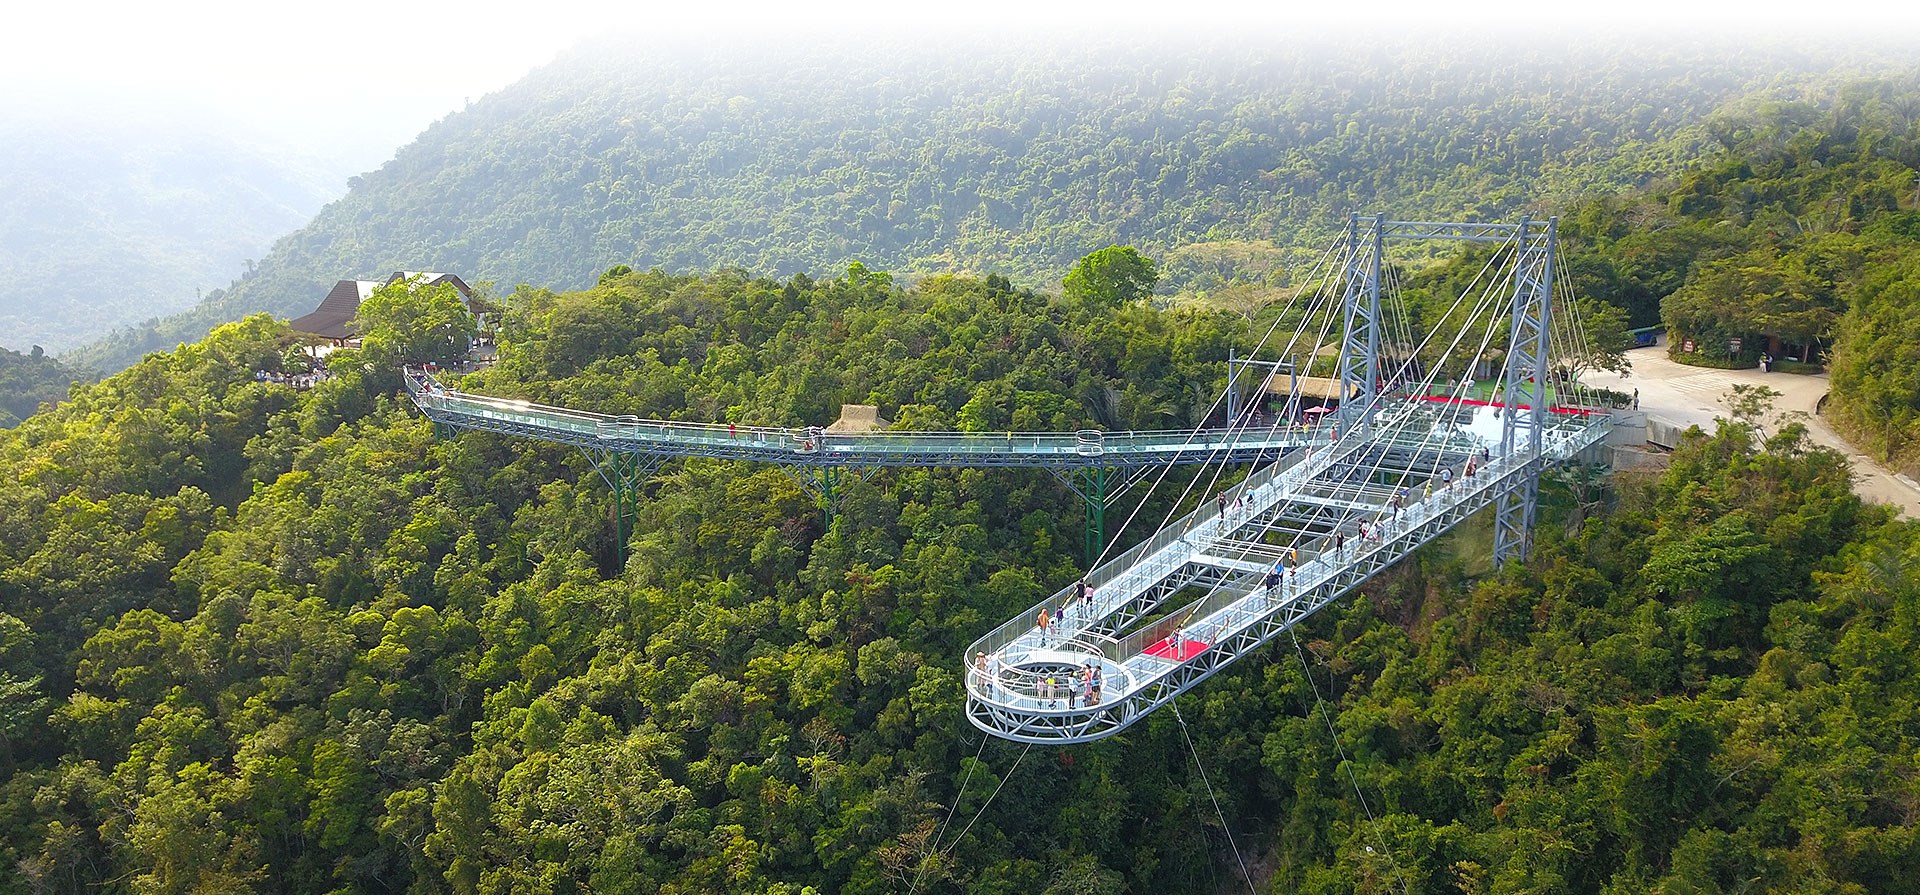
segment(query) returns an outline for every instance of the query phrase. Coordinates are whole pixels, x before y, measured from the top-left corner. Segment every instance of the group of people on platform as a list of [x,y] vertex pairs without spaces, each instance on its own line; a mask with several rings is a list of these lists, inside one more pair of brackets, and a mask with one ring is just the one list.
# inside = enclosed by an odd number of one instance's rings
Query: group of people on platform
[[[1102,695],[1104,672],[1099,663],[1082,663],[1078,669],[1052,670],[1038,675],[1034,681],[1034,695],[1037,700],[1045,700],[1047,708],[1058,708],[1060,699],[1065,698],[1068,708],[1099,705]],[[997,654],[990,657],[985,651],[977,651],[974,660],[974,673],[989,696],[996,697],[1004,684],[1000,660]]]
[[320,382],[331,378],[331,374],[323,368],[314,371],[301,373],[288,373],[256,369],[253,376],[254,381],[279,385],[285,385],[302,390],[309,389]]
[[1043,647],[1052,644],[1055,623],[1062,625],[1088,622],[1093,619],[1094,588],[1083,578],[1076,583],[1074,592],[1062,602],[1057,615],[1047,606],[1043,604],[1036,617],[1036,626],[1039,643]]

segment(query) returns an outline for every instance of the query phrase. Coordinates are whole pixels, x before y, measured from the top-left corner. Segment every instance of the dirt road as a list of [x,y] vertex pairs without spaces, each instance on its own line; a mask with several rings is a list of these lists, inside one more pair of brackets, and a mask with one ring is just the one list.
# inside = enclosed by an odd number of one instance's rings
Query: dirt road
[[1735,384],[1764,385],[1783,394],[1775,403],[1776,411],[1801,411],[1814,441],[1840,451],[1849,457],[1854,467],[1855,490],[1866,500],[1894,505],[1910,518],[1920,518],[1920,485],[1905,476],[1898,475],[1856,450],[1829,427],[1816,412],[1817,401],[1828,392],[1828,376],[1779,373],[1762,374],[1757,370],[1717,370],[1680,365],[1667,357],[1664,346],[1632,350],[1626,354],[1633,367],[1627,378],[1600,372],[1583,377],[1591,384],[1629,394],[1638,388],[1641,408],[1650,416],[1684,427],[1694,424],[1711,430],[1717,417],[1729,416],[1725,398]]

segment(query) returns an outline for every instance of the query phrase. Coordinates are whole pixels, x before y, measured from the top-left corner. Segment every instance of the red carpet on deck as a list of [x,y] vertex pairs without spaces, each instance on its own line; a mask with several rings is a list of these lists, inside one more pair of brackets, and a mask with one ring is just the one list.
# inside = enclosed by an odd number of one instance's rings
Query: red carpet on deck
[[1169,639],[1161,639],[1143,650],[1143,654],[1178,662],[1186,661],[1208,648],[1210,644],[1183,637],[1177,656]]
[[[1455,404],[1467,406],[1481,406],[1504,407],[1509,405],[1485,400],[1461,398],[1457,398],[1441,395],[1422,395],[1422,399],[1429,402]],[[1572,415],[1593,415],[1595,411],[1577,408],[1550,406],[1547,412]],[[1530,409],[1530,405],[1516,405],[1518,409]]]

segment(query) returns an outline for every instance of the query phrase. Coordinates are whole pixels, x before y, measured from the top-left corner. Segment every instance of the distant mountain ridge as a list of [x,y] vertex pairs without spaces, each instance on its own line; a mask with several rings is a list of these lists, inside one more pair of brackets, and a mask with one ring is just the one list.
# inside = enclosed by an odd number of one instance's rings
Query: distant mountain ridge
[[121,120],[105,126],[18,116],[8,109],[8,127],[0,131],[0,342],[25,349],[37,343],[56,353],[101,337],[112,329],[194,306],[201,292],[226,282],[238,267],[264,255],[275,239],[306,221],[325,201],[338,195],[339,183],[320,161],[234,139],[184,121]]
[[263,309],[287,318],[309,311],[334,280],[407,267],[455,271],[470,280],[579,288],[614,263],[681,271],[737,266],[762,274],[833,273],[852,259],[895,272],[997,271],[1029,286],[1054,284],[1077,256],[1111,243],[1131,243],[1154,255],[1197,244],[1300,246],[1319,238],[1351,210],[1468,218],[1499,217],[1596,190],[1631,187],[1679,170],[1708,140],[1699,124],[1715,107],[1759,89],[1792,91],[1839,57],[1807,52],[1729,54],[1714,46],[1618,50],[1558,46],[1519,56],[1449,43],[1442,51],[1411,46],[1326,46],[1310,51],[1243,46],[1026,48],[738,53],[583,48],[437,123],[275,247],[252,272],[188,312],[120,333],[69,358],[108,372],[148,351],[199,338],[214,324]]

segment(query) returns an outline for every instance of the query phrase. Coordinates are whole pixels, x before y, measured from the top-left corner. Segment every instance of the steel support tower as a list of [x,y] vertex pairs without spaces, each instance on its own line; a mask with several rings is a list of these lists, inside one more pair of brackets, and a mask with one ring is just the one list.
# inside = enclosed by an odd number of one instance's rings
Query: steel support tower
[[1498,564],[1527,557],[1537,510],[1542,443],[1550,394],[1549,335],[1551,325],[1553,269],[1557,235],[1557,219],[1549,219],[1542,237],[1532,237],[1529,220],[1523,217],[1515,234],[1516,270],[1504,380],[1506,412],[1502,432],[1502,454],[1518,451],[1527,458],[1528,474],[1516,478],[1500,495],[1496,504],[1494,561]]
[[[1531,532],[1537,513],[1542,434],[1547,424],[1550,372],[1549,341],[1552,313],[1553,264],[1557,245],[1557,218],[1550,218],[1543,227],[1525,216],[1516,224],[1413,222],[1386,221],[1377,215],[1370,222],[1371,235],[1363,233],[1358,215],[1349,221],[1349,277],[1359,276],[1363,282],[1346,290],[1348,331],[1342,342],[1342,388],[1352,381],[1372,395],[1377,389],[1380,254],[1383,240],[1438,240],[1512,244],[1515,286],[1510,308],[1509,343],[1500,385],[1505,409],[1502,419],[1501,454],[1518,452],[1529,458],[1529,473],[1508,479],[1495,502],[1495,563],[1525,558],[1530,548]],[[1359,366],[1346,361],[1351,353],[1366,351],[1374,368],[1371,380],[1361,375]]]
[[1347,250],[1344,274],[1344,324],[1337,366],[1341,400],[1340,415],[1345,425],[1364,433],[1369,432],[1379,403],[1380,293],[1381,257],[1384,226],[1384,217],[1376,215],[1363,232],[1360,215],[1350,216],[1347,231]]

